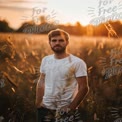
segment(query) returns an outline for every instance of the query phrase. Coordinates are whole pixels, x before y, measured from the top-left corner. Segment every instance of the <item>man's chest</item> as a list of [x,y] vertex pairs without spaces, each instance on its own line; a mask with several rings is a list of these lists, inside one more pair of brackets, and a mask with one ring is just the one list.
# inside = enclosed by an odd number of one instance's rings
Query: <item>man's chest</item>
[[66,79],[73,76],[75,72],[75,68],[72,62],[66,61],[68,60],[64,61],[59,61],[55,62],[57,61],[51,61],[51,60],[47,62],[44,67],[45,71],[45,74],[48,76],[54,77],[65,78]]

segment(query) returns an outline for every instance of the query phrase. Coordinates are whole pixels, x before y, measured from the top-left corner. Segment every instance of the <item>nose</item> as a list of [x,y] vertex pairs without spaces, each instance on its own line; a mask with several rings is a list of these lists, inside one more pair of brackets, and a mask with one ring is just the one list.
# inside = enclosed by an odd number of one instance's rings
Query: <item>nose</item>
[[60,42],[58,39],[55,44],[59,44]]

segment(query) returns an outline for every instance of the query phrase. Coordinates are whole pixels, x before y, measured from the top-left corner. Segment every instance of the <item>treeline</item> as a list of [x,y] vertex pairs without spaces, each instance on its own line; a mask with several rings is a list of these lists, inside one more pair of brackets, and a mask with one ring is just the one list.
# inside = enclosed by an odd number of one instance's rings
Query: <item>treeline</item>
[[16,33],[24,33],[41,34],[46,34],[51,30],[58,28],[64,29],[65,30],[71,34],[73,35],[92,36],[108,36],[110,35],[114,37],[121,36],[122,36],[122,22],[118,20],[119,21],[110,21],[106,23],[102,23],[96,26],[92,25],[83,26],[80,22],[76,22],[76,24],[75,25],[67,24],[67,25],[51,23],[44,22],[38,25],[37,26],[34,22],[30,21],[32,22],[26,22],[21,25],[21,27],[16,30],[15,30],[9,26],[8,22],[5,20],[0,20],[0,32],[5,32],[5,33],[9,32]]

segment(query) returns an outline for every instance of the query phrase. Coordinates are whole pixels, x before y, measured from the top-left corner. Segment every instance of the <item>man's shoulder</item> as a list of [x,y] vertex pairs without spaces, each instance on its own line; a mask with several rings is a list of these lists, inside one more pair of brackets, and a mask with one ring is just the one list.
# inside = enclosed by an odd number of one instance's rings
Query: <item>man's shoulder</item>
[[41,59],[44,60],[45,60],[53,58],[53,54],[45,56]]
[[71,59],[76,62],[81,62],[85,63],[86,62],[82,59],[72,54],[71,55]]

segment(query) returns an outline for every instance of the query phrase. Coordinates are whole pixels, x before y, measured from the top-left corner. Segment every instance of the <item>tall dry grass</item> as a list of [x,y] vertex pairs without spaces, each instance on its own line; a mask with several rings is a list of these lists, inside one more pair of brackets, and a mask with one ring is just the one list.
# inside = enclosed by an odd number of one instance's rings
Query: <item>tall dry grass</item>
[[[35,111],[36,111],[34,103],[35,101],[35,87],[40,74],[39,73],[39,69],[41,62],[42,58],[46,55],[52,54],[53,53],[50,48],[48,44],[48,40],[47,35],[20,34],[9,34],[0,33],[0,64],[1,62],[0,69],[0,80],[4,78],[5,86],[2,88],[0,88],[0,95],[1,99],[0,108],[0,115],[5,116],[6,119],[10,119],[11,116],[17,116],[17,120],[21,117],[28,121],[35,120]],[[108,119],[115,119],[109,115],[108,117],[108,108],[113,107],[119,107],[122,99],[122,75],[115,75],[106,80],[102,74],[102,70],[103,66],[101,59],[107,59],[108,63],[111,63],[109,58],[111,49],[120,49],[122,46],[122,40],[114,38],[96,37],[87,37],[75,36],[71,35],[70,39],[70,43],[68,47],[68,52],[69,52],[83,59],[86,63],[88,68],[88,72],[90,91],[83,103],[81,103],[81,109],[86,113],[85,115],[88,119],[89,122],[93,122],[93,115],[97,113],[98,118],[103,121],[107,115],[107,120]],[[10,115],[10,118],[6,115],[12,113],[7,109],[11,107],[13,112],[18,111],[14,114]],[[3,107],[4,104],[7,107]],[[6,101],[5,103],[1,101]],[[18,117],[17,112],[19,115]]]

